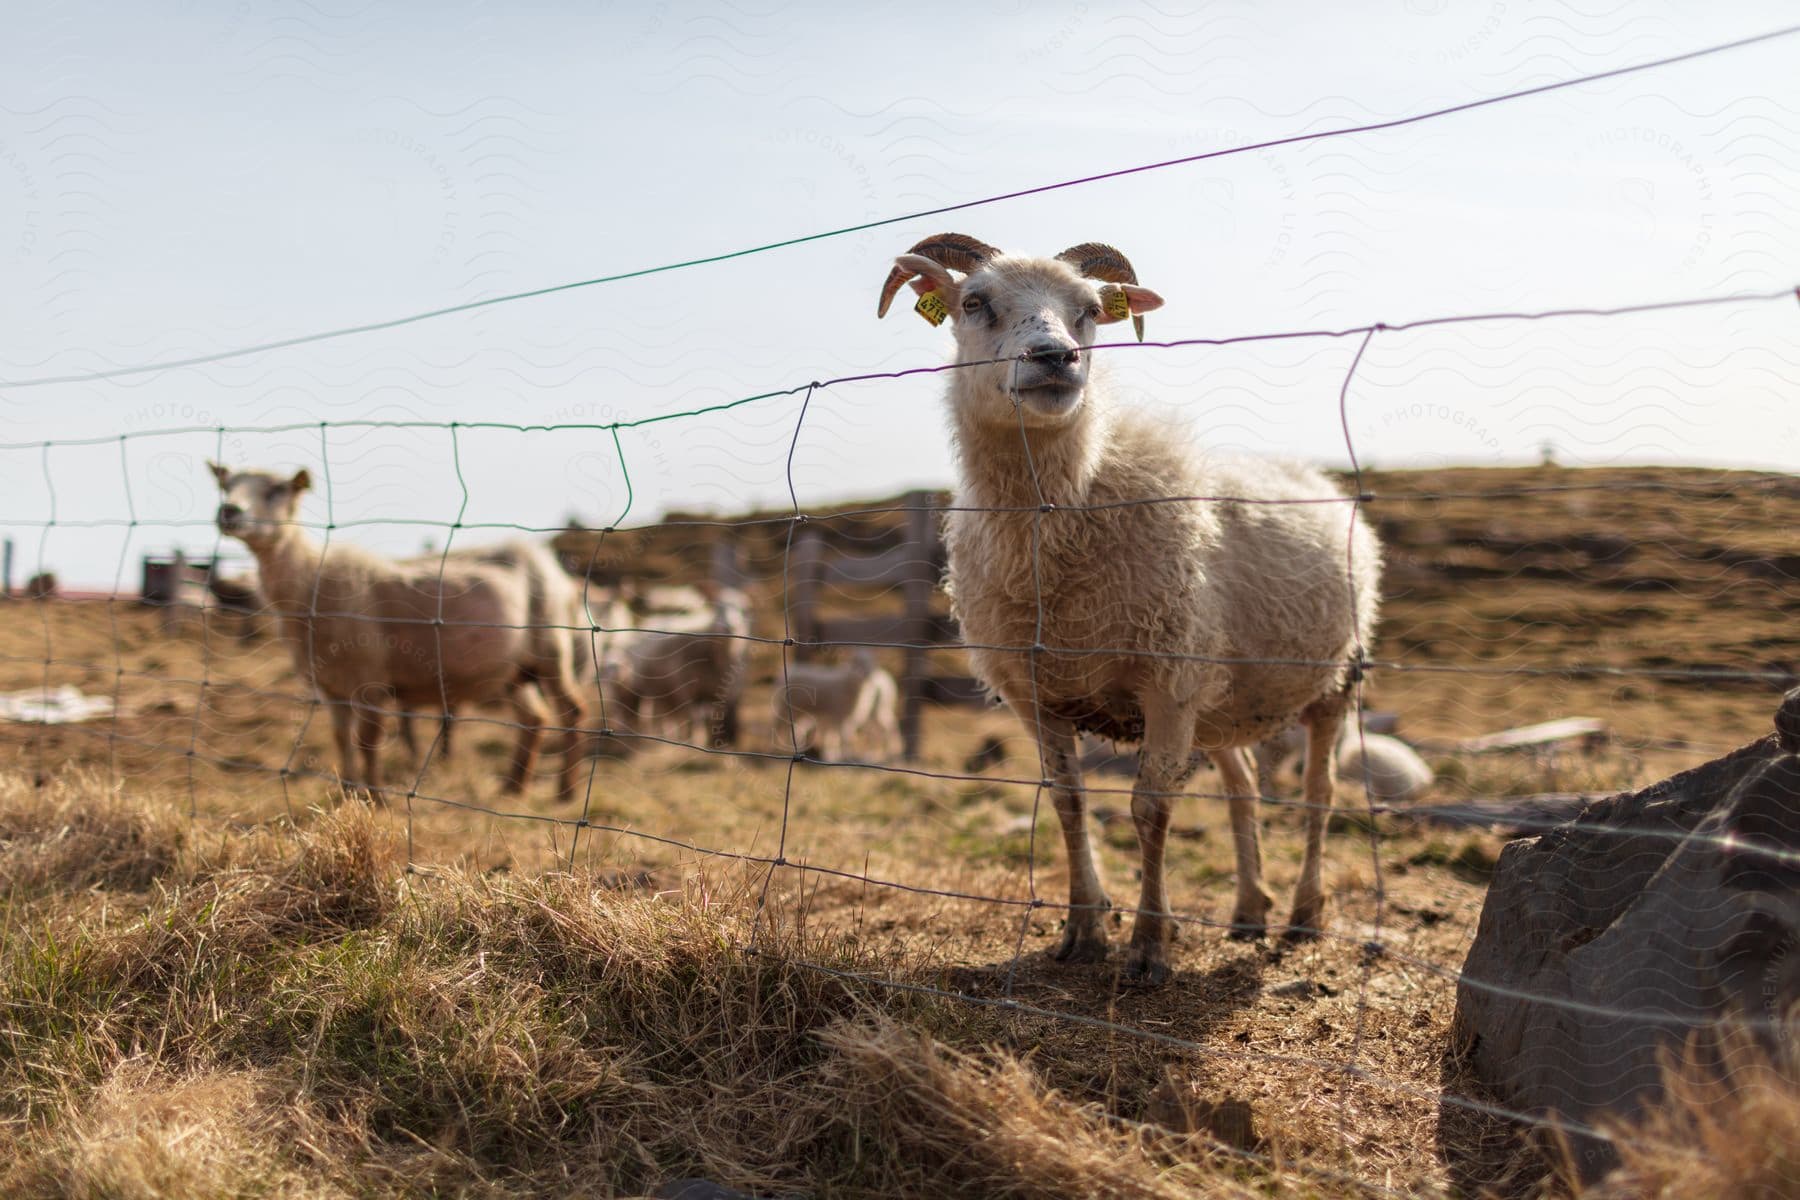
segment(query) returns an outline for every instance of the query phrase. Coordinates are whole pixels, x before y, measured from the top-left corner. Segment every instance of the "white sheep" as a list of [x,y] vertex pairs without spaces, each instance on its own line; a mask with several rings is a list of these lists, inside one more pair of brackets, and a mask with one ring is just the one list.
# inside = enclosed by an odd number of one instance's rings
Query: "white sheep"
[[618,719],[612,723],[632,732],[694,737],[698,745],[734,744],[737,726],[736,711],[741,696],[750,645],[749,601],[739,589],[703,584],[697,590],[705,606],[689,611],[649,611],[642,618],[648,626],[616,637],[609,655],[617,668],[607,671],[608,695],[618,707]]
[[220,532],[243,541],[257,559],[260,581],[300,675],[329,706],[344,779],[380,796],[378,757],[387,705],[415,713],[504,700],[511,702],[520,728],[505,786],[510,794],[524,790],[549,716],[542,702],[547,700],[565,734],[560,796],[571,799],[579,790],[583,747],[576,731],[583,714],[576,663],[580,609],[575,585],[545,548],[519,541],[455,554],[440,564],[404,566],[338,539],[322,546],[297,523],[302,497],[311,482],[305,469],[290,477],[260,470],[234,471],[209,463],[223,495],[216,517]]
[[[1347,721],[1336,747],[1339,774],[1364,788],[1369,798],[1382,803],[1406,803],[1418,798],[1436,781],[1433,769],[1410,745],[1393,736],[1357,730],[1354,721]],[[1265,796],[1274,795],[1276,774],[1283,763],[1303,748],[1305,734],[1295,726],[1258,744],[1254,750],[1260,789]]]
[[947,372],[947,395],[961,487],[947,526],[951,598],[978,675],[1010,706],[1037,739],[1070,859],[1070,912],[1057,959],[1096,962],[1107,954],[1103,917],[1109,906],[1089,845],[1075,735],[1084,730],[1142,745],[1131,807],[1142,859],[1142,887],[1125,977],[1151,984],[1165,979],[1171,928],[1162,863],[1172,807],[1200,749],[1217,765],[1228,794],[1237,870],[1233,936],[1260,937],[1274,900],[1262,880],[1255,785],[1248,747],[1298,716],[1307,728],[1305,849],[1287,934],[1316,936],[1323,918],[1322,843],[1334,783],[1333,749],[1358,657],[1370,643],[1378,598],[1379,546],[1348,500],[1321,472],[1299,466],[1204,457],[1165,427],[1119,405],[1088,375],[1096,325],[1142,316],[1163,304],[1113,248],[1088,242],[1052,258],[1013,257],[962,234],[926,238],[898,259],[881,292],[880,314],[909,280],[925,311],[953,319],[959,368]]
[[877,734],[876,761],[888,761],[899,756],[902,745],[896,717],[898,690],[894,677],[879,666],[869,648],[857,648],[843,664],[792,663],[776,681],[773,709],[773,725],[778,743],[790,743],[795,751],[815,746],[822,761],[843,760],[863,730],[872,726]]

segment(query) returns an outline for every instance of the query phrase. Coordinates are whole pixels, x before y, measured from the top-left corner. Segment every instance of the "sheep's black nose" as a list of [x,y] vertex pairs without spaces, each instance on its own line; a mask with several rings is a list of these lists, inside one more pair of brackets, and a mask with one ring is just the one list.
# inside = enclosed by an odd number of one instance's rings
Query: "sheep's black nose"
[[222,523],[232,522],[243,516],[243,511],[240,506],[228,503],[220,506],[217,513],[217,520]]
[[1040,342],[1030,347],[1027,353],[1029,357],[1047,364],[1061,366],[1073,366],[1080,361],[1080,348],[1062,342]]

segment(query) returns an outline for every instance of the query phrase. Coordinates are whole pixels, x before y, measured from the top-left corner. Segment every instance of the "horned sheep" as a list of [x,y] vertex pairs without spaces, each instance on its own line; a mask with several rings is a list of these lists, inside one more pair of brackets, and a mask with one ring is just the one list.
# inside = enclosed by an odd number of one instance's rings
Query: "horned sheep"
[[946,393],[961,486],[947,523],[948,587],[976,672],[1036,736],[1069,856],[1070,908],[1058,960],[1096,962],[1108,953],[1103,919],[1110,906],[1090,848],[1076,738],[1082,730],[1142,745],[1131,806],[1142,861],[1140,897],[1125,972],[1133,982],[1166,980],[1172,928],[1162,863],[1173,804],[1200,750],[1218,767],[1228,799],[1237,872],[1233,936],[1261,937],[1274,900],[1262,880],[1255,780],[1248,748],[1298,716],[1310,734],[1305,759],[1305,848],[1287,933],[1315,937],[1323,922],[1322,841],[1334,785],[1333,751],[1353,680],[1372,637],[1378,595],[1379,547],[1349,500],[1316,469],[1200,454],[1139,413],[1120,406],[1090,369],[1096,327],[1131,317],[1142,335],[1142,315],[1163,305],[1117,249],[1087,242],[1051,258],[1010,256],[963,234],[928,237],[897,258],[880,294],[879,315],[909,282],[927,314],[950,317],[957,347]]
[[560,794],[567,800],[579,790],[583,745],[576,733],[583,714],[577,679],[579,597],[574,583],[543,547],[517,541],[451,555],[430,566],[400,564],[338,539],[321,546],[298,523],[301,500],[312,482],[306,469],[290,475],[209,465],[223,494],[216,520],[221,533],[243,540],[257,560],[261,585],[300,675],[329,707],[344,781],[361,785],[380,797],[378,757],[388,705],[421,712],[505,700],[513,706],[519,730],[505,788],[511,793],[523,791],[551,715],[565,732]]

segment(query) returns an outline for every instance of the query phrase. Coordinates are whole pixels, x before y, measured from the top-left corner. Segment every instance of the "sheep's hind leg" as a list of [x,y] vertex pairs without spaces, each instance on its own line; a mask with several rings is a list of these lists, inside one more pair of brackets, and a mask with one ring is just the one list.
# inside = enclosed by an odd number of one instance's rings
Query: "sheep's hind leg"
[[1079,762],[1074,731],[1067,723],[1046,714],[1026,723],[1035,733],[1043,758],[1045,777],[1051,781],[1051,799],[1063,831],[1069,871],[1069,909],[1062,941],[1054,954],[1055,961],[1073,963],[1095,963],[1103,961],[1109,952],[1104,922],[1111,905],[1102,885],[1091,848],[1086,818],[1084,782]]
[[1147,695],[1141,698],[1146,726],[1131,805],[1141,856],[1141,893],[1124,974],[1127,983],[1162,984],[1171,974],[1167,959],[1173,924],[1168,912],[1164,873],[1166,840],[1176,794],[1192,771],[1192,748],[1195,726],[1195,706],[1160,695]]
[[583,728],[585,712],[572,680],[567,677],[551,677],[542,682],[541,690],[550,704],[552,718],[563,731],[559,738],[562,748],[562,761],[559,782],[559,800],[566,802],[574,799],[581,793],[586,762],[586,741]]
[[1336,743],[1343,726],[1345,702],[1341,695],[1311,704],[1301,716],[1308,732],[1303,783],[1305,811],[1303,860],[1285,940],[1296,941],[1317,937],[1322,931],[1325,897],[1322,882],[1323,837],[1336,790]]
[[1219,771],[1228,801],[1237,872],[1237,896],[1228,936],[1234,940],[1258,940],[1266,934],[1267,914],[1274,905],[1274,897],[1263,882],[1256,775],[1249,752],[1242,748],[1226,748],[1208,754]]

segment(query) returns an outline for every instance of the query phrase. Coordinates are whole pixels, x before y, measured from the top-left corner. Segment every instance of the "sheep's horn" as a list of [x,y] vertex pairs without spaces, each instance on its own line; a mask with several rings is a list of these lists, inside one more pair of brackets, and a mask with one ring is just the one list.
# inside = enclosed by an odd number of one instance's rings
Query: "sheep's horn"
[[[1122,252],[1105,243],[1089,242],[1071,247],[1055,256],[1057,260],[1070,264],[1083,276],[1112,283],[1137,285],[1138,278],[1130,262]],[[1142,341],[1144,334],[1144,318],[1135,314],[1132,319],[1137,338]]]
[[[952,233],[945,233],[929,237],[917,243],[906,253],[922,255],[950,269],[972,272],[1000,253],[998,249],[967,235]],[[884,283],[878,308],[878,317],[884,317],[895,295],[915,274],[895,265]]]

